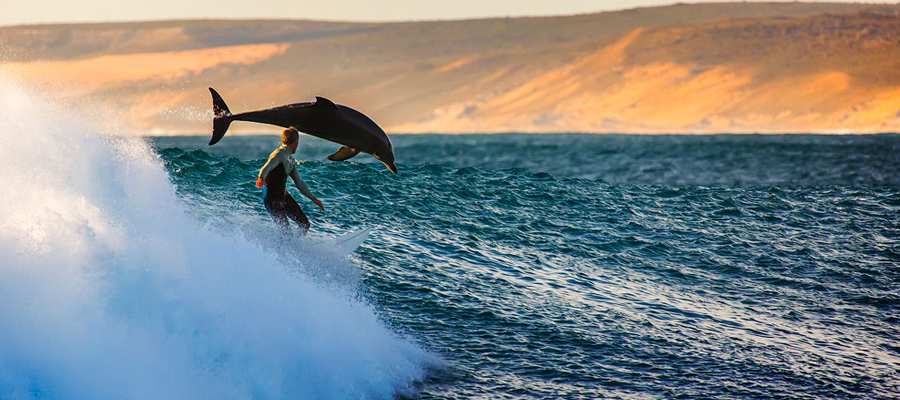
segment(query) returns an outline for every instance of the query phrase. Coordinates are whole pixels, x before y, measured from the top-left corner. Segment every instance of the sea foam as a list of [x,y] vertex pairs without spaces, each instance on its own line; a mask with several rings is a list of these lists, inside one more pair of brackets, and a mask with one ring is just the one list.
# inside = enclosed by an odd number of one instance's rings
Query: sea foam
[[[182,209],[162,165],[144,141],[101,133],[96,124],[79,119],[79,110],[55,105],[7,77],[0,77],[0,280],[0,398],[113,399],[180,399],[388,398],[411,389],[435,358],[385,327],[370,304],[326,286],[280,263],[277,257],[252,240],[199,223]],[[319,264],[337,259],[309,254]]]

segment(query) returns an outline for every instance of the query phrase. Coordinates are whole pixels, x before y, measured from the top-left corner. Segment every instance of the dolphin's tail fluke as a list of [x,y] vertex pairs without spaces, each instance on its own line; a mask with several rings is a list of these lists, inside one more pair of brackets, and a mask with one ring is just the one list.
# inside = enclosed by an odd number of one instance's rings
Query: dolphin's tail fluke
[[233,120],[232,115],[223,99],[214,89],[210,87],[209,90],[212,96],[214,117],[213,124],[213,130],[211,139],[209,143],[210,146],[215,144],[222,139]]

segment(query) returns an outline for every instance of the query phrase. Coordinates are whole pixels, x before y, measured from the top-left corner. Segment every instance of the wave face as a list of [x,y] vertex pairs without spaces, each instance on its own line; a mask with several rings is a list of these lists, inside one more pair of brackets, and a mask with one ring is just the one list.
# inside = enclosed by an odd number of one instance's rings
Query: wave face
[[0,79],[0,335],[0,399],[205,399],[390,398],[410,391],[437,360],[384,326],[374,309],[358,293],[359,282],[353,278],[322,283],[308,266],[317,265],[333,270],[352,269],[352,265],[324,249],[308,247],[301,257],[285,257],[285,247],[299,244],[239,227],[201,223],[180,201],[159,158],[144,141],[118,138],[101,133],[76,110],[56,108],[15,84]]
[[[627,398],[892,398],[898,391],[900,310],[900,184],[897,179],[900,136],[669,136],[513,135],[393,136],[400,174],[395,176],[366,154],[340,164],[321,160],[338,147],[305,136],[297,155],[301,175],[328,208],[322,213],[291,189],[312,220],[313,232],[339,232],[362,224],[375,227],[372,235],[356,254],[364,296],[373,300],[388,321],[442,357],[451,367],[420,387],[423,398],[566,399]],[[249,225],[273,229],[253,182],[267,155],[279,142],[278,137],[234,137],[208,148],[205,136],[153,139],[187,212],[213,225],[231,225],[229,218],[246,217]]]

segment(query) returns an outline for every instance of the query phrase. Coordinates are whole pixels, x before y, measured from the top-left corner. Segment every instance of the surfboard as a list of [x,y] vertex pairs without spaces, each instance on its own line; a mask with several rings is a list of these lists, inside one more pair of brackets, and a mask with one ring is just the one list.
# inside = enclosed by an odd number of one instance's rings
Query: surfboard
[[343,253],[348,254],[352,253],[357,248],[367,239],[371,230],[368,226],[363,228],[360,228],[334,238],[333,242]]

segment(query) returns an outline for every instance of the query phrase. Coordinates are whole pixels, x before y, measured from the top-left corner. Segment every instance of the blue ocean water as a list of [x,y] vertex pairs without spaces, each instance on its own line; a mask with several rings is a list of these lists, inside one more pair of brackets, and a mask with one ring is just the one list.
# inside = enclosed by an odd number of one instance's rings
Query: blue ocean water
[[[897,398],[900,384],[900,135],[834,136],[423,135],[392,136],[400,174],[394,175],[367,154],[339,164],[324,160],[337,146],[304,135],[297,155],[300,173],[327,208],[321,212],[292,189],[313,223],[311,237],[283,236],[265,212],[254,178],[269,152],[280,144],[276,136],[228,136],[211,148],[205,136],[130,139],[85,112],[55,105],[19,86],[0,79],[0,342],[0,399],[427,399],[764,398]],[[374,229],[369,239],[347,259],[324,239],[364,225]]]
[[[361,271],[361,293],[389,326],[447,363],[446,368],[431,371],[416,387],[421,398],[823,398],[896,398],[900,393],[900,167],[900,136],[742,135],[698,136],[554,135],[393,135],[400,174],[395,176],[366,154],[341,164],[323,160],[337,146],[305,136],[296,155],[303,178],[328,207],[323,213],[295,192],[317,231],[335,233],[365,224],[375,231],[357,252],[353,260]],[[277,136],[234,136],[210,148],[204,136],[151,139],[184,205],[201,219],[227,225],[226,213],[252,214],[255,225],[272,227],[253,182],[268,153],[280,143]]]

